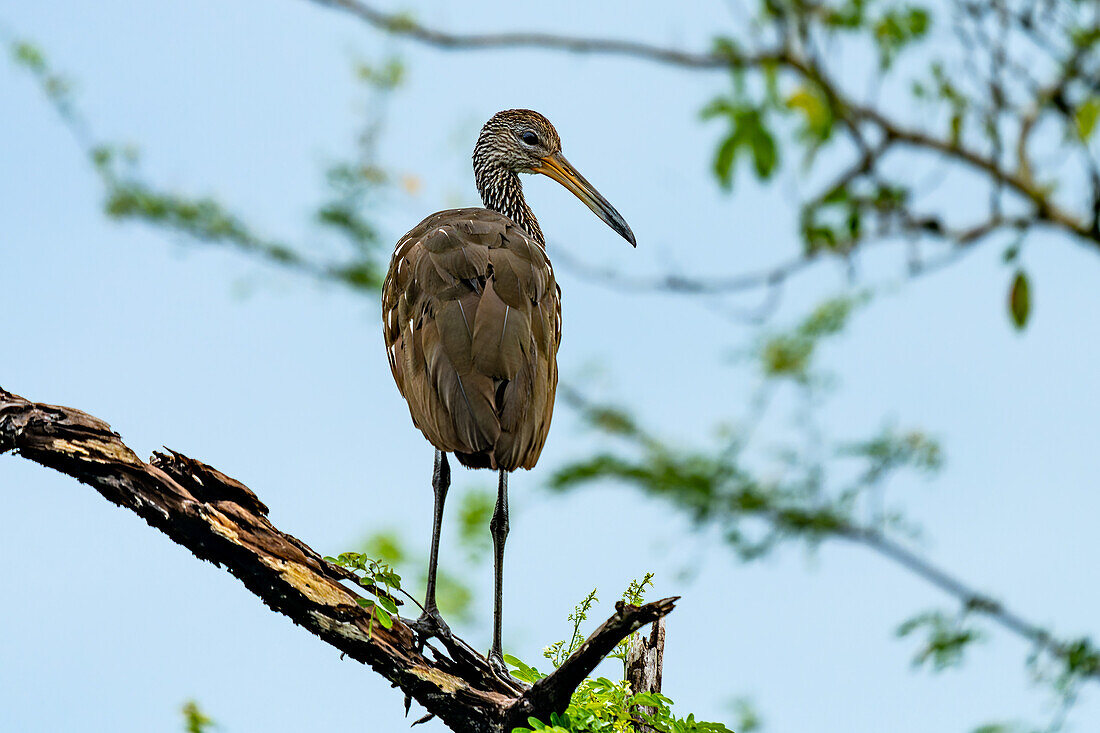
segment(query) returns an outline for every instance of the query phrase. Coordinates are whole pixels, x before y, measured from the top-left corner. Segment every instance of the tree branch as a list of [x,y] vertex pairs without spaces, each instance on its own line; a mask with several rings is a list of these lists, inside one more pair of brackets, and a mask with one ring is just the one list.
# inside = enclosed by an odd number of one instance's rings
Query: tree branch
[[[1068,663],[1074,651],[1071,644],[1057,639],[1046,629],[1024,618],[994,599],[977,591],[946,571],[894,541],[875,529],[844,524],[837,532],[838,536],[871,549],[878,554],[895,562],[958,600],[966,610],[984,615],[1002,627],[1034,644],[1036,649]],[[1079,670],[1083,677],[1100,682],[1100,668],[1090,664]]]
[[976,169],[1034,204],[1037,219],[1088,242],[1092,247],[1100,246],[1100,229],[1059,206],[1048,191],[1031,180],[1031,173],[1026,167],[1018,171],[1007,170],[996,160],[949,140],[907,127],[881,110],[856,102],[812,59],[791,48],[789,42],[774,50],[742,52],[729,47],[715,52],[692,52],[622,39],[592,38],[533,32],[509,32],[474,34],[454,33],[425,26],[406,14],[384,12],[360,0],[310,0],[316,4],[345,11],[379,29],[394,35],[406,37],[437,48],[455,50],[484,50],[533,49],[622,56],[695,70],[715,70],[760,67],[768,65],[781,67],[817,85],[825,95],[833,111],[857,139],[861,139],[860,122],[868,122],[879,128],[887,140],[939,154],[957,163]]
[[[1049,630],[1026,618],[989,595],[981,592],[949,571],[905,547],[877,527],[856,522],[827,508],[820,509],[782,503],[765,499],[753,487],[722,495],[723,504],[733,516],[755,517],[765,522],[776,532],[818,541],[828,539],[844,540],[864,548],[892,562],[952,597],[968,612],[985,617],[1002,628],[1032,644],[1035,652],[1042,652],[1062,663],[1066,672],[1093,683],[1100,683],[1100,653],[1087,638],[1076,639],[1060,638]],[[563,382],[558,385],[558,396],[596,425],[606,408],[590,399],[572,385]],[[620,433],[648,451],[663,444],[641,427],[632,424]],[[644,486],[645,479],[628,470],[617,476]],[[708,499],[693,495],[696,511]],[[712,510],[704,508],[696,518],[707,516]],[[599,474],[585,476],[590,480]]]
[[399,618],[389,630],[356,602],[361,597],[344,583],[356,582],[354,574],[330,563],[303,542],[275,527],[267,517],[267,506],[244,485],[205,464],[172,451],[154,454],[149,463],[142,461],[104,421],[75,409],[35,403],[0,389],[0,454],[12,450],[32,461],[74,477],[91,486],[110,501],[132,511],[200,558],[224,567],[271,608],[354,659],[368,665],[457,732],[505,733],[531,716],[543,719],[566,708],[573,691],[623,637],[672,611],[675,597],[640,606],[618,604],[616,611],[560,668],[527,690],[516,680],[496,677],[485,659],[457,637],[441,639],[449,657],[428,646],[431,658],[418,651],[414,632]]
[[[359,0],[310,0],[316,4],[345,11],[379,29],[391,34],[410,38],[435,47],[445,49],[539,49],[591,54],[595,53],[624,56],[690,68],[717,69],[729,68],[731,57],[725,54],[688,52],[629,40],[597,38],[584,38],[537,32],[511,32],[476,34],[453,33],[422,25],[407,14],[385,12]],[[743,59],[746,65],[762,63],[771,55]]]
[[727,294],[767,287],[775,287],[814,264],[820,257],[814,254],[801,255],[768,269],[755,272],[714,277],[679,275],[633,276],[624,275],[610,268],[602,268],[580,260],[563,248],[559,248],[554,255],[556,264],[582,278],[625,292],[661,291],[689,295],[704,295]]

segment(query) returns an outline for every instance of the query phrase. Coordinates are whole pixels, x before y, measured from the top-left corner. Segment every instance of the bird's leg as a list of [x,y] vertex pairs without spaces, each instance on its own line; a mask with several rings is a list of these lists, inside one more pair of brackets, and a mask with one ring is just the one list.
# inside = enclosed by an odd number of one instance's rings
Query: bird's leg
[[494,545],[494,576],[495,584],[493,641],[489,656],[489,663],[497,673],[505,677],[509,675],[507,667],[503,660],[501,639],[503,566],[505,543],[509,530],[507,484],[507,472],[502,469],[499,473],[498,496],[490,527]]
[[433,532],[432,536],[424,611],[413,627],[422,641],[427,638],[449,633],[449,628],[440,615],[436,602],[436,584],[439,544],[444,505],[450,482],[450,471],[448,461],[444,452],[436,450],[432,484],[434,495]]

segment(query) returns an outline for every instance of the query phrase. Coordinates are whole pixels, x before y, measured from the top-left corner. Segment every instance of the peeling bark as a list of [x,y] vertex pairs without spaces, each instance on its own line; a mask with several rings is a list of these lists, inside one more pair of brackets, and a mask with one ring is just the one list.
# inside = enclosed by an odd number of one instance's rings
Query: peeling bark
[[143,462],[104,421],[75,409],[31,402],[0,388],[0,454],[10,451],[90,485],[109,501],[131,510],[198,557],[228,570],[265,604],[350,657],[368,665],[452,729],[464,733],[505,733],[533,716],[543,720],[566,707],[574,690],[623,637],[671,612],[675,597],[640,606],[618,604],[614,613],[557,671],[528,688],[515,680],[496,677],[485,658],[456,636],[438,640],[445,653],[428,644],[426,653],[418,652],[413,632],[398,618],[390,630],[372,622],[371,611],[357,605],[358,594],[344,583],[358,585],[353,574],[330,563],[305,543],[275,527],[267,517],[267,507],[248,487],[205,464],[170,450]]

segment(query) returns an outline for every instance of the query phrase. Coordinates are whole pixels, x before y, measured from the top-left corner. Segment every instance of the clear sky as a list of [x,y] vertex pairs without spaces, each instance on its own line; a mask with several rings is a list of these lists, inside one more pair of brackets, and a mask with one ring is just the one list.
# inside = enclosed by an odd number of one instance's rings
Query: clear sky
[[[766,189],[742,178],[731,197],[720,193],[707,173],[716,131],[702,127],[695,113],[726,81],[633,62],[532,52],[449,54],[394,41],[344,16],[302,1],[40,2],[3,5],[0,24],[41,44],[56,66],[75,77],[82,106],[102,137],[140,144],[149,177],[182,191],[217,194],[270,233],[302,234],[326,162],[349,149],[366,98],[350,74],[351,61],[401,53],[409,66],[409,83],[389,102],[382,163],[421,178],[426,187],[380,215],[393,241],[426,214],[457,202],[476,203],[468,156],[479,124],[499,108],[535,107],[557,124],[567,157],[623,212],[640,241],[636,252],[548,179],[526,186],[552,248],[627,272],[735,273],[784,259],[796,251],[789,177]],[[98,180],[26,74],[3,62],[0,78],[0,386],[32,399],[77,407],[108,420],[141,455],[166,445],[216,466],[258,491],[277,525],[324,552],[339,553],[371,531],[394,526],[426,545],[429,531],[431,449],[412,426],[386,366],[375,303],[142,227],[104,221]],[[610,602],[631,578],[655,570],[658,593],[684,596],[668,625],[665,692],[699,717],[728,719],[731,699],[750,696],[776,733],[961,732],[994,719],[1044,719],[1048,697],[1028,684],[1025,644],[994,630],[961,670],[935,675],[909,667],[912,642],[894,639],[895,625],[922,608],[951,607],[949,599],[862,550],[829,544],[813,555],[788,549],[752,566],[739,564],[715,538],[688,534],[685,520],[621,487],[603,485],[557,498],[539,488],[554,466],[581,454],[594,439],[562,408],[538,469],[512,478],[513,517],[506,576],[505,646],[530,661],[564,633],[570,607],[595,585]],[[1100,332],[1096,297],[1100,263],[1095,254],[1052,237],[1036,237],[1023,255],[1035,285],[1035,318],[1022,336],[1010,330],[1003,307],[1010,273],[992,248],[877,299],[824,354],[825,365],[843,381],[822,417],[832,438],[864,437],[889,421],[923,427],[943,439],[949,462],[936,481],[899,480],[889,495],[924,526],[921,550],[968,581],[1066,635],[1100,633],[1098,431]],[[204,563],[77,482],[9,455],[1,458],[0,731],[179,731],[178,707],[193,696],[227,733],[405,729],[400,694],[380,678],[269,611],[227,573]],[[740,416],[756,378],[721,359],[753,336],[685,300],[609,293],[558,268],[566,305],[562,374],[577,379],[599,364],[601,397],[626,401],[673,441],[705,440],[715,423]],[[631,2],[417,4],[418,18],[462,29],[528,28],[645,39],[697,49],[736,20],[723,2],[642,5]],[[845,284],[843,271],[828,265],[790,287],[776,322],[786,323]],[[1092,685],[1070,721],[1082,732],[1100,726],[1100,697]],[[468,630],[472,642],[488,647],[490,571],[481,565],[482,621]],[[866,265],[878,275],[901,272],[901,257],[888,253]],[[455,490],[490,483],[490,475],[459,472]],[[947,190],[963,209],[972,190]]]

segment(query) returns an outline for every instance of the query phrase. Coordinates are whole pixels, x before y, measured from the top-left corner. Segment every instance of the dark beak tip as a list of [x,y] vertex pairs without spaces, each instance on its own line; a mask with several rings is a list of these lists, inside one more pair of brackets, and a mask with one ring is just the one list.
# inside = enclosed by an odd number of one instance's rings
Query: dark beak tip
[[637,245],[635,237],[630,227],[623,220],[620,227],[616,227],[618,233],[632,245],[636,249]]

